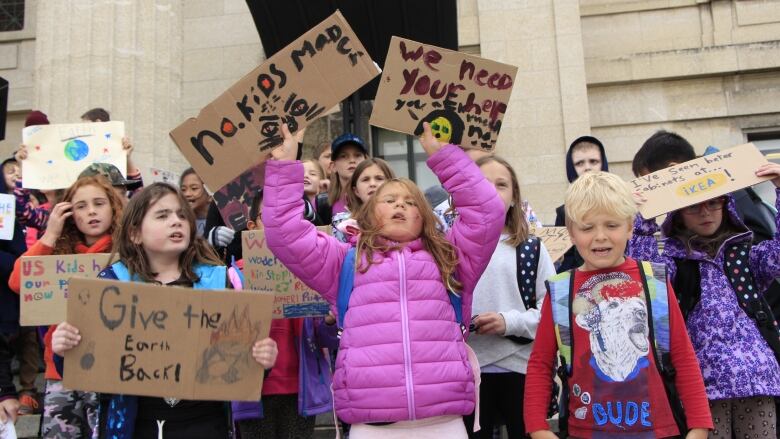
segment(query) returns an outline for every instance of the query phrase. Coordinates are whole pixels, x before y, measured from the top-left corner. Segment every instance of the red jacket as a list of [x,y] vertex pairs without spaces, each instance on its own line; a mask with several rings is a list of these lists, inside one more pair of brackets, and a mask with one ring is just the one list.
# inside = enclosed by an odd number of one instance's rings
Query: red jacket
[[[636,261],[629,258],[620,266],[587,272],[576,271],[573,281],[572,332],[573,336],[572,373],[568,380],[569,392],[569,435],[580,438],[601,437],[605,434],[620,437],[648,438],[678,436],[678,432],[660,375],[655,365],[654,350],[650,348],[649,331],[643,288]],[[688,427],[711,429],[713,425],[700,370],[671,285],[667,282],[670,310],[669,322],[671,359],[676,372],[676,385],[685,411]],[[543,304],[540,323],[527,371],[524,402],[524,418],[528,433],[547,429],[546,414],[551,392],[554,363],[558,350],[549,294]]]
[[[45,378],[53,380],[61,380],[62,378],[57,372],[53,362],[52,339],[52,334],[57,325],[52,325],[48,329],[44,337],[44,359],[46,367],[45,372]],[[76,253],[82,254],[93,253],[104,253],[111,250],[112,242],[111,234],[106,234],[91,246],[80,244],[76,246]],[[54,249],[38,241],[21,256],[45,256],[53,254]],[[14,269],[9,279],[9,287],[18,294],[20,291],[21,261],[21,257],[16,260],[14,265]]]

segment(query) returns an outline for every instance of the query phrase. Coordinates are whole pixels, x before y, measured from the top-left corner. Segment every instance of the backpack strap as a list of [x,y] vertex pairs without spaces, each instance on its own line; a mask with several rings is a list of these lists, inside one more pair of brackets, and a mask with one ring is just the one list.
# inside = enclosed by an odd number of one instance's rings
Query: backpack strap
[[680,258],[673,258],[677,268],[673,285],[673,289],[679,305],[683,318],[687,321],[689,315],[700,301],[701,295],[701,278],[699,265],[699,261],[695,260]]
[[[344,321],[345,316],[348,309],[350,299],[354,285],[354,277],[356,266],[356,247],[350,247],[342,264],[339,279],[339,284],[337,296],[337,316],[338,336],[340,337],[343,331]],[[462,311],[462,299],[460,295],[448,290],[448,296],[454,310],[456,321],[459,325],[464,338],[469,329],[463,324]]]
[[[524,305],[526,310],[537,308],[536,301],[536,283],[538,268],[538,264],[541,242],[538,237],[532,236],[524,242],[515,247],[516,251],[516,275],[518,288]],[[524,345],[532,343],[534,339],[521,336],[507,335],[504,337],[518,344]]]
[[342,264],[339,279],[339,283],[337,299],[337,314],[338,335],[340,336],[343,330],[345,315],[347,311],[351,294],[353,289],[355,268],[355,261],[356,247],[350,247]]
[[772,350],[778,363],[780,363],[780,329],[771,308],[762,291],[759,291],[749,267],[751,244],[747,242],[734,244],[725,250],[724,257],[724,272],[728,278],[740,306],[743,310],[755,323],[759,332]]
[[571,362],[573,348],[572,325],[571,306],[573,299],[573,284],[572,280],[574,270],[572,270],[557,274],[546,281],[551,307],[556,339],[561,362],[561,367],[565,368],[565,374],[571,377]]
[[329,202],[327,193],[321,193],[316,196],[315,200],[316,204],[316,216],[320,223],[319,225],[330,225],[332,220],[332,208]]
[[560,364],[556,372],[561,382],[561,390],[559,406],[559,437],[568,437],[569,397],[569,391],[568,380],[572,373],[573,334],[572,327],[573,322],[571,310],[573,299],[573,285],[574,269],[550,277],[546,282],[551,308],[559,355]]
[[519,290],[521,294],[526,310],[537,308],[536,299],[536,283],[541,242],[539,238],[535,236],[531,236],[530,238],[516,247],[517,281]]
[[638,263],[640,275],[642,281],[645,300],[647,307],[650,344],[653,348],[653,352],[656,367],[661,377],[674,419],[682,437],[688,432],[685,415],[675,383],[676,371],[671,362],[670,341],[669,306],[666,269],[665,265],[643,261]]

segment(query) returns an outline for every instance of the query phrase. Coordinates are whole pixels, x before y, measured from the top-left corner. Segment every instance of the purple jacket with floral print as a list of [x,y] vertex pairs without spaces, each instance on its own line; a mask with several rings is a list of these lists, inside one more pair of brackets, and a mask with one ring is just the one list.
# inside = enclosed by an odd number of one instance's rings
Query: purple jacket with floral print
[[[702,252],[696,251],[688,254],[684,245],[678,238],[670,237],[673,217],[682,213],[675,211],[668,215],[661,228],[665,238],[664,254],[660,256],[653,232],[659,230],[654,220],[636,219],[634,233],[627,250],[628,255],[639,260],[650,260],[666,264],[670,279],[674,280],[677,268],[673,258],[693,259],[699,261],[701,281],[701,300],[691,312],[686,323],[692,343],[701,367],[707,394],[710,400],[759,396],[780,396],[780,369],[772,351],[759,332],[754,321],[748,317],[739,305],[734,291],[724,271],[724,251],[733,244],[752,240],[752,234],[738,217],[733,199],[728,197],[727,208],[723,211],[733,223],[745,231],[733,235],[722,244],[713,258]],[[752,246],[749,257],[749,270],[758,289],[763,292],[775,278],[780,276],[780,231],[771,239]],[[776,204],[780,209],[780,190],[778,190],[778,200]],[[779,216],[775,222],[780,226]]]

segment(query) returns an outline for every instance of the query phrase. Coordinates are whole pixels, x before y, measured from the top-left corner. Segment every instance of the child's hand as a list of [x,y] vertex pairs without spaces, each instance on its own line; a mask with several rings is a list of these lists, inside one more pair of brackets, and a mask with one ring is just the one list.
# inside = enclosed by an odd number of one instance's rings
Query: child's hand
[[336,323],[336,318],[332,311],[329,311],[328,315],[326,316],[325,316],[324,320],[327,325],[332,325]]
[[431,129],[430,124],[424,121],[423,126],[423,134],[420,138],[420,142],[423,148],[428,155],[428,156],[432,156],[434,154],[446,144],[439,142],[437,138],[433,136]]
[[252,349],[252,355],[255,360],[266,369],[272,368],[276,361],[278,353],[276,342],[269,337],[259,341],[256,341]]
[[707,439],[709,431],[707,429],[699,428],[694,428],[689,431],[686,436],[686,439]]
[[289,128],[286,124],[282,124],[283,143],[279,146],[272,150],[272,157],[276,160],[296,160],[298,147],[298,142],[294,136],[290,133]]
[[20,404],[17,398],[11,398],[1,401],[0,402],[0,424],[5,423],[8,419],[15,424]]
[[73,213],[71,209],[72,207],[72,203],[66,202],[59,202],[52,208],[44,236],[40,239],[44,244],[50,247],[55,247],[57,241],[62,234],[65,222]]
[[531,439],[558,439],[558,436],[556,434],[549,430],[542,430],[530,433],[530,435]]
[[776,187],[780,187],[780,164],[772,163],[766,163],[760,167],[756,172],[756,176],[775,176],[772,181]]
[[28,155],[27,147],[25,144],[21,144],[18,149],[14,152],[14,158],[18,161],[22,161],[27,159]]
[[472,321],[476,328],[476,332],[479,334],[487,334],[504,335],[506,331],[506,323],[504,317],[499,313],[489,312],[480,314]]
[[55,354],[62,356],[69,350],[77,346],[81,342],[81,337],[77,328],[65,322],[61,322],[57,327],[53,333],[52,338],[52,349]]
[[123,137],[122,140],[122,144],[123,150],[125,154],[128,158],[131,156],[134,149],[134,147],[130,141],[128,137]]
[[294,135],[294,137],[297,143],[302,144],[303,142],[304,137],[306,129],[307,128],[300,128]]
[[640,206],[647,202],[647,198],[640,192],[637,191],[632,193],[635,204],[639,207]]

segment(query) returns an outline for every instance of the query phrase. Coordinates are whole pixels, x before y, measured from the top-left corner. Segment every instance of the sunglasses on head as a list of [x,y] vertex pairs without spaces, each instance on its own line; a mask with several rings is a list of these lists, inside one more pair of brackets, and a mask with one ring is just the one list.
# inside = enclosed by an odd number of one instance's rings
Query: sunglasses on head
[[710,212],[722,210],[725,205],[726,201],[725,197],[719,197],[707,201],[683,208],[682,213],[691,215],[700,213],[703,208],[706,208]]

